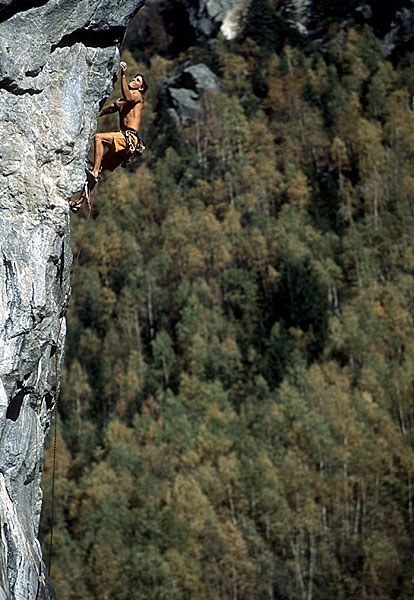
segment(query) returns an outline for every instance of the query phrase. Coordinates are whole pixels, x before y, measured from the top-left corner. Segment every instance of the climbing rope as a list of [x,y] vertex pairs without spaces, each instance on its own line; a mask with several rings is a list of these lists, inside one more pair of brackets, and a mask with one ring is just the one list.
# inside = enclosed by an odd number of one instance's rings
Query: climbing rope
[[79,261],[81,251],[84,244],[86,233],[90,218],[94,199],[96,191],[96,187],[88,196],[88,212],[77,253],[75,259],[69,283],[69,288],[65,298],[59,324],[56,342],[55,361],[55,395],[54,418],[54,430],[53,453],[51,501],[51,521],[49,547],[48,574],[50,578],[51,572],[52,557],[55,507],[55,488],[57,457],[57,432],[58,410],[59,392],[60,390],[58,380],[59,356],[59,342],[63,321],[66,316],[72,289],[74,279]]

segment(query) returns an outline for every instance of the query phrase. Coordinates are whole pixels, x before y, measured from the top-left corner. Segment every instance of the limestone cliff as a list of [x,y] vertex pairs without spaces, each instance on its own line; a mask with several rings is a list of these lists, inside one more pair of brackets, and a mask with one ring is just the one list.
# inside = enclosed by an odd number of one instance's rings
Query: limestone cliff
[[48,582],[37,537],[41,500],[40,485],[44,439],[50,426],[55,403],[56,384],[62,364],[65,323],[61,314],[68,291],[72,252],[70,246],[68,200],[83,183],[84,158],[90,143],[100,105],[110,91],[119,65],[119,46],[129,20],[142,4],[143,0],[0,0],[0,278],[0,573],[0,600],[9,599],[25,600],[54,597],[53,589]]

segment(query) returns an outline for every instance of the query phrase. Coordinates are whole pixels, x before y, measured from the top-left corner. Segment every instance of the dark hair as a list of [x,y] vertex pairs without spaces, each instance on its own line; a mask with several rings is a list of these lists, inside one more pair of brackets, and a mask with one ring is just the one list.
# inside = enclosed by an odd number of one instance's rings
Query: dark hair
[[134,77],[138,77],[138,76],[142,78],[142,88],[143,86],[142,95],[144,95],[145,94],[148,88],[148,83],[145,78],[141,73],[139,73]]

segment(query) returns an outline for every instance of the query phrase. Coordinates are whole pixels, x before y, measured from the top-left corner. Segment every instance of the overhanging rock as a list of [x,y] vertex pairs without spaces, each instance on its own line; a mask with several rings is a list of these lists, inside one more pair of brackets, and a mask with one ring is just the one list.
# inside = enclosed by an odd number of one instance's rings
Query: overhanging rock
[[119,64],[119,47],[129,20],[143,4],[143,0],[28,0],[0,0],[0,278],[0,574],[0,600],[25,600],[55,597],[48,580],[37,537],[41,504],[40,480],[42,467],[44,438],[49,430],[62,363],[65,323],[62,313],[68,292],[72,254],[70,246],[68,200],[83,184],[84,161],[95,127],[100,106],[110,92]]

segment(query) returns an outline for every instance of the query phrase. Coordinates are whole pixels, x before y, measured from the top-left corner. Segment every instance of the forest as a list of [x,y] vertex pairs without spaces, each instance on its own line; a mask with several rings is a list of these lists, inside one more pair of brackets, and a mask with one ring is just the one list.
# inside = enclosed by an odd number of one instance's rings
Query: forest
[[[148,146],[141,159],[126,168],[101,176],[84,239],[87,209],[70,217],[73,255],[83,243],[69,307],[64,370],[59,405],[51,578],[59,600],[408,600],[414,598],[414,247],[414,52],[409,47],[385,57],[377,33],[368,24],[331,19],[322,42],[308,46],[268,0],[252,0],[237,37],[229,42],[220,35],[182,50],[153,5],[142,42],[123,50],[131,72],[143,72],[149,82],[141,133]],[[185,127],[174,121],[165,104],[164,83],[185,65],[204,63],[219,77],[219,91],[204,94],[201,116]],[[41,535],[44,558],[48,560],[52,505],[53,432],[45,454]],[[99,121],[103,131],[114,127],[113,115]]]

